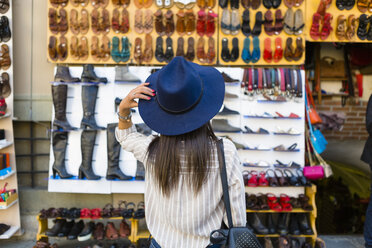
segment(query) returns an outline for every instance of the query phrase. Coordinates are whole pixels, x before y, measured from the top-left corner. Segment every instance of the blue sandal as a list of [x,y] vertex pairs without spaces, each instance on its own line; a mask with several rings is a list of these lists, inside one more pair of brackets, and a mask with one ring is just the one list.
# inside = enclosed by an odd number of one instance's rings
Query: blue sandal
[[261,56],[260,47],[260,41],[258,37],[254,37],[253,40],[253,45],[252,58],[252,62],[255,63],[259,61]]
[[242,55],[241,55],[244,62],[246,63],[250,63],[252,59],[252,56],[250,52],[250,40],[249,38],[245,38],[244,42],[244,46],[242,51]]

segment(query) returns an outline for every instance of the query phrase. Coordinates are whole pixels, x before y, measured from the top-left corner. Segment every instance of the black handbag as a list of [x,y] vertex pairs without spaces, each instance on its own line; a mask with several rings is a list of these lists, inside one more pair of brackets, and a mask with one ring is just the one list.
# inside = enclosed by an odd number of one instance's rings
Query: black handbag
[[225,161],[224,148],[222,138],[217,143],[218,147],[217,148],[220,167],[221,173],[221,178],[223,190],[223,198],[225,206],[229,227],[228,229],[221,229],[213,231],[210,236],[210,240],[213,245],[221,245],[221,248],[262,248],[262,247],[254,234],[246,227],[233,227],[233,225],[228,187],[226,167]]

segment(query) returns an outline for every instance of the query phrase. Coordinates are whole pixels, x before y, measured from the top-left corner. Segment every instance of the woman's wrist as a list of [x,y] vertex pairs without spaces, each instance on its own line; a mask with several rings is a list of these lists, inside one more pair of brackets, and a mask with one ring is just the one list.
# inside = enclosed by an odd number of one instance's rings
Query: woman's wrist
[[129,116],[129,115],[131,112],[131,110],[129,109],[119,109],[119,112],[120,116],[124,117]]

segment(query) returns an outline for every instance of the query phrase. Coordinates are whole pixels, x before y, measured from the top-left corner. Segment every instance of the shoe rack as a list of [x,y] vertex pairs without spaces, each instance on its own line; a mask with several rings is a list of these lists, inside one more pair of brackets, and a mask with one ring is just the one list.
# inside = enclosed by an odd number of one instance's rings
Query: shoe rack
[[[13,101],[14,97],[13,90],[14,90],[13,83],[13,41],[12,37],[8,42],[2,42],[0,43],[8,45],[10,52],[11,64],[10,68],[6,70],[0,69],[0,73],[6,72],[9,74],[10,86],[12,91],[10,95],[5,99],[7,106],[6,114],[0,118],[0,129],[5,129],[5,134],[6,144],[0,144],[0,153],[9,153],[10,167],[12,169],[0,176],[0,187],[3,187],[8,182],[7,189],[15,189],[17,193],[9,197],[6,203],[2,202],[5,205],[0,205],[0,223],[6,224],[11,226],[10,229],[0,236],[0,239],[8,239],[20,232],[21,225],[20,216],[20,210],[18,196],[18,192],[17,174],[14,143],[13,122],[14,115],[13,114]],[[9,20],[9,26],[13,36],[12,2],[14,1],[9,1],[9,10],[4,14],[0,14],[0,16],[7,16]]]
[[[130,3],[127,9],[129,13],[129,25],[130,27],[128,33],[115,33],[111,27],[110,30],[105,36],[109,38],[112,48],[112,38],[116,36],[119,37],[121,43],[121,37],[128,37],[130,44],[130,57],[128,61],[117,63],[112,59],[111,54],[109,61],[95,61],[91,55],[91,45],[93,36],[98,36],[100,44],[104,35],[97,35],[92,31],[90,14],[91,14],[94,8],[91,3],[91,1],[88,1],[88,5],[84,8],[88,11],[90,26],[88,33],[84,35],[77,35],[78,38],[85,36],[88,42],[89,57],[85,60],[76,60],[72,58],[70,49],[71,39],[74,35],[71,31],[70,26],[67,32],[64,36],[67,40],[68,44],[68,56],[66,60],[62,61],[58,60],[54,62],[49,55],[48,50],[46,50],[48,60],[52,63],[83,64],[81,63],[90,64],[139,64],[134,58],[135,42],[135,38],[141,38],[142,42],[141,48],[144,52],[145,44],[145,33],[140,34],[135,31],[135,12],[138,9],[134,3],[135,0],[130,0]],[[152,43],[153,57],[151,62],[142,62],[143,65],[161,65],[168,64],[165,62],[160,62],[155,58],[156,42],[156,38],[159,36],[155,30],[155,18],[153,14],[153,29],[150,34],[152,38]],[[190,36],[186,34],[182,36],[184,39],[184,51],[187,52],[187,41],[189,37],[193,37],[195,41],[195,59],[192,61],[196,63],[202,63],[196,58],[197,47],[197,43],[200,37],[195,30]],[[71,9],[75,9],[78,11],[80,19],[80,12],[84,7],[74,7],[70,2],[64,8],[67,12],[67,19],[70,24],[70,14]],[[178,37],[181,37],[175,29],[174,33],[171,35],[174,57],[176,54]],[[113,10],[116,8],[121,12],[124,7],[115,7],[111,0],[107,0],[110,2],[105,9],[108,10],[110,17],[110,27],[111,25],[111,19],[113,14]],[[155,3],[156,0],[148,0],[153,2],[149,8],[141,8],[143,15],[143,20],[145,16],[145,11],[150,10],[154,14],[159,9]],[[49,20],[46,24],[47,31],[47,44],[49,44],[49,37],[53,35],[57,38],[57,45],[58,47],[60,34],[54,35],[49,28]],[[180,9],[175,5],[173,0],[170,1],[174,4],[170,9],[173,13],[173,18],[176,28],[177,14]],[[216,20],[216,25],[213,37],[216,51],[216,62],[217,56],[217,41],[218,37],[217,28],[217,18]],[[200,9],[197,5],[195,0],[195,5],[192,9],[195,16],[195,26],[196,28],[197,13]],[[163,51],[166,52],[166,40],[167,36],[163,35]],[[208,48],[208,37],[204,36],[205,44],[204,48],[206,53]],[[212,9],[214,13],[218,14],[218,3],[216,2],[215,7]],[[168,8],[162,8],[163,20],[165,20],[164,16]],[[54,8],[48,0],[48,8]],[[98,9],[100,13],[103,8],[100,7]],[[60,8],[57,9],[57,15]],[[121,44],[118,48],[121,50]],[[188,9],[184,9],[185,13]]]
[[[306,16],[306,20],[307,26],[305,27],[306,33],[306,37],[308,41],[317,42],[356,42],[360,43],[362,42],[371,43],[368,39],[362,40],[357,36],[357,32],[359,24],[358,20],[361,15],[366,14],[368,18],[372,13],[368,11],[368,10],[364,13],[359,10],[357,6],[359,0],[356,0],[354,6],[349,10],[341,10],[337,8],[336,1],[331,1],[330,7],[326,9],[326,13],[332,14],[333,18],[331,22],[331,26],[333,29],[330,34],[325,40],[319,39],[315,40],[310,36],[310,32],[313,22],[313,16],[317,11],[320,4],[323,0],[319,0],[315,1],[306,1],[306,9],[307,13]],[[354,15],[356,19],[355,29],[354,36],[350,39],[344,39],[340,40],[336,35],[338,28],[338,17],[342,15],[346,18],[346,31],[348,27],[348,16]],[[323,26],[320,20],[320,31]],[[367,0],[368,3],[372,2]]]

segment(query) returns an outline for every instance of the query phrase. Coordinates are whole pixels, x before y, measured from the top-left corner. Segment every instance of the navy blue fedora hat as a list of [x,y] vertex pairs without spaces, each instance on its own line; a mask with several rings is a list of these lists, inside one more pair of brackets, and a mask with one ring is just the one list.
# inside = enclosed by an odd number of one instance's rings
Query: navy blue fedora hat
[[183,57],[175,57],[171,62],[160,70],[150,75],[145,82],[150,82],[149,87],[155,90],[156,95],[149,100],[139,100],[139,113],[146,124],[153,130],[164,135],[178,135],[187,133],[197,129],[205,124],[218,113],[223,103],[225,91],[224,79],[219,71],[212,67],[201,66],[191,62],[186,61]]

